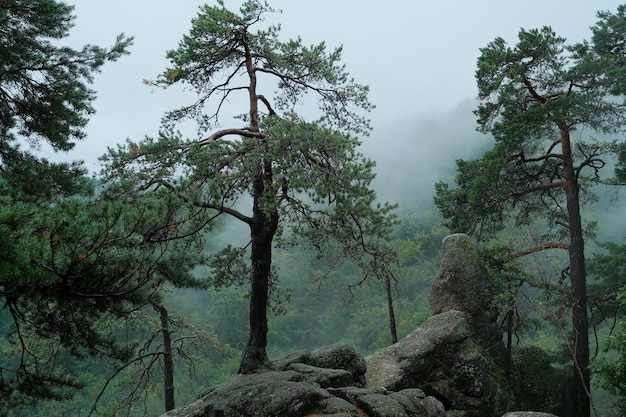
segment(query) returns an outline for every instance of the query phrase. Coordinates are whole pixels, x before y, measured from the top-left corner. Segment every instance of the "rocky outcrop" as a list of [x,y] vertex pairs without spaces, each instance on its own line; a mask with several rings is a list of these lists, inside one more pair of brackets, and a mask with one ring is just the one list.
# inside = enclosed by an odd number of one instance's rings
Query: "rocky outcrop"
[[[430,299],[433,315],[401,341],[364,358],[353,348],[347,345],[326,346],[314,351],[298,351],[273,362],[276,370],[253,375],[238,375],[222,385],[207,390],[196,402],[169,412],[162,417],[390,417],[464,417],[501,416],[509,409],[537,408],[545,411],[564,410],[558,400],[559,390],[546,391],[539,387],[545,375],[561,378],[547,361],[536,361],[541,355],[535,350],[513,358],[512,381],[507,381],[502,367],[504,351],[501,334],[496,325],[496,313],[489,308],[495,294],[472,243],[466,235],[456,234],[444,238],[441,269],[434,281]],[[505,417],[553,417],[552,414],[524,412],[505,413]],[[529,355],[534,358],[528,367],[521,358]]]
[[472,321],[481,320],[493,298],[494,292],[479,258],[473,243],[466,234],[451,234],[442,240],[442,253],[440,269],[432,285],[432,289],[429,297],[433,315],[452,310],[467,312]]
[[473,332],[465,312],[450,310],[431,317],[413,332],[396,344],[382,349],[367,358],[367,369],[366,378],[368,387],[382,386],[390,390],[402,390],[411,387],[420,389],[442,402],[447,410],[463,411],[462,416],[492,416],[502,414],[508,402],[508,392],[502,369],[496,365],[486,350],[473,335]]
[[[371,388],[363,388],[359,386],[364,377],[365,361],[354,349],[346,345],[334,345],[312,352],[302,351],[277,361],[284,370],[265,372],[261,374],[238,375],[222,385],[207,390],[196,402],[166,413],[163,417],[261,417],[278,416],[285,417],[324,416],[345,417],[382,416],[444,417],[444,406],[437,400],[418,389],[405,389],[394,392],[381,387]],[[329,368],[322,368],[298,361],[321,364]]]
[[[290,354],[281,359],[274,361],[275,368],[282,371],[296,368],[302,373],[306,373],[306,369],[315,369],[318,373],[320,369],[331,370],[342,370],[346,372],[350,375],[350,379],[345,385],[361,386],[365,385],[366,362],[362,355],[357,352],[353,347],[345,344],[335,344],[321,347],[312,352],[305,350],[298,351]],[[308,365],[313,368],[307,368]]]
[[442,253],[440,270],[434,280],[429,298],[433,315],[453,310],[465,312],[469,323],[473,330],[473,335],[478,338],[483,345],[488,348],[491,354],[500,357],[504,354],[501,332],[496,325],[497,311],[489,307],[495,295],[495,291],[486,271],[480,260],[474,244],[466,234],[451,234],[442,240]]
[[492,354],[501,355],[505,352],[501,340],[502,336],[495,323],[496,316],[490,309],[494,291],[480,262],[475,247],[467,235],[455,234],[446,237],[443,241],[441,268],[433,283],[430,299],[433,315],[414,331],[396,344],[384,348],[367,358],[367,387],[382,386],[391,390],[418,388],[440,400],[448,410],[457,410],[467,416],[490,416],[502,414],[507,408],[509,401],[509,391],[503,371]]
[[443,364],[440,358],[434,357],[439,353],[449,353],[447,362],[452,362],[456,349],[450,349],[451,346],[458,346],[469,338],[471,331],[463,312],[455,311],[448,312],[433,316],[427,320],[410,334],[397,343],[382,349],[367,358],[367,371],[366,376],[367,386],[381,386],[391,390],[417,386],[424,381],[424,373],[429,372],[441,372],[439,364]]

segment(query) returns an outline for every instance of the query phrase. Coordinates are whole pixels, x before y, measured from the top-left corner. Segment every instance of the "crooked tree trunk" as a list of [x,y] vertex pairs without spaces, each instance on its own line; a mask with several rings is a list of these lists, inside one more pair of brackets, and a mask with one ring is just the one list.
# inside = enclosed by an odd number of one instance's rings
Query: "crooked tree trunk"
[[572,356],[574,363],[574,377],[573,400],[575,417],[590,417],[590,395],[589,346],[588,327],[586,275],[584,251],[584,241],[582,223],[580,212],[579,189],[576,173],[574,169],[569,130],[566,126],[561,126],[561,133],[563,156],[563,171],[566,184],[565,189],[569,224],[570,244],[569,256],[571,291],[573,335]]
[[[249,319],[249,338],[243,353],[238,373],[252,373],[271,367],[266,352],[268,327],[267,320],[267,311],[272,253],[272,241],[277,229],[278,221],[277,211],[267,212],[262,206],[266,186],[272,182],[272,171],[271,162],[260,160],[256,176],[253,181],[253,215],[249,223],[251,235],[251,264],[252,268]],[[248,91],[249,99],[249,129],[253,132],[259,132],[259,119],[256,70],[245,33],[241,41],[245,51],[245,63],[249,81]],[[259,139],[258,146],[265,146],[264,140]]]
[[153,306],[160,314],[163,343],[164,373],[164,386],[165,408],[166,412],[175,408],[174,383],[174,376],[173,361],[171,339],[171,335],[169,329],[169,322],[167,309],[161,303],[157,303]]
[[386,294],[387,296],[389,315],[390,327],[392,345],[398,342],[396,325],[392,294],[391,287],[389,272],[388,271],[385,275]]

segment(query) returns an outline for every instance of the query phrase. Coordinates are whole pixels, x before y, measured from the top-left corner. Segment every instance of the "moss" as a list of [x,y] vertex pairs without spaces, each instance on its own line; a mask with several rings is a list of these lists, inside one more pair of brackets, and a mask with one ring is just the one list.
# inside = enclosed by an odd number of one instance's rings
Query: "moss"
[[496,364],[486,348],[476,338],[468,338],[458,347],[457,360],[453,367],[454,375],[455,389],[466,395],[476,398],[481,398],[480,404],[477,409],[484,415],[496,415],[505,411],[509,401],[508,386],[503,370]]
[[563,404],[567,404],[568,400],[567,388],[571,382],[571,376],[570,371],[553,366],[553,360],[547,352],[536,346],[526,346],[514,349],[512,356],[512,364],[511,383],[515,399],[515,405],[520,408],[530,409],[547,412],[559,415],[563,408]]

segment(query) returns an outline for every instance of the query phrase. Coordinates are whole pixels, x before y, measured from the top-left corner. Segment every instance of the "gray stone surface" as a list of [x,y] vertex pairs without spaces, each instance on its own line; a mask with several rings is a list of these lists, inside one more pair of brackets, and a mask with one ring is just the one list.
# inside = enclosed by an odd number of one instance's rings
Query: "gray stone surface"
[[322,388],[335,387],[350,386],[353,382],[353,376],[349,371],[342,369],[334,369],[320,368],[305,364],[294,363],[289,366],[289,370],[295,371],[302,375],[307,382],[311,382],[317,384]]
[[434,280],[429,298],[433,314],[435,315],[452,310],[465,312],[475,337],[484,345],[492,356],[500,361],[504,354],[504,347],[502,341],[502,333],[497,325],[498,310],[491,306],[495,294],[495,290],[486,270],[482,264],[475,245],[467,235],[458,233],[446,236],[442,242],[442,253],[440,270]]
[[366,362],[362,355],[357,352],[352,346],[345,344],[335,344],[318,348],[311,353],[312,357],[312,365],[320,368],[337,369],[341,369],[349,371],[352,375],[354,384],[363,386],[365,384]]
[[[472,243],[466,235],[456,234],[444,238],[441,269],[434,281],[430,299],[433,315],[411,333],[394,345],[386,347],[366,358],[349,345],[341,344],[325,346],[313,351],[298,351],[274,361],[276,371],[247,375],[238,375],[222,385],[209,389],[196,402],[166,413],[164,417],[461,417],[499,416],[510,417],[556,417],[552,414],[523,411],[503,414],[505,409],[526,400],[533,404],[540,399],[537,392],[546,392],[538,384],[552,374],[548,365],[538,369],[540,354],[534,351],[515,362],[513,381],[520,398],[512,398],[502,367],[502,336],[495,324],[495,312],[489,308],[493,295],[493,290]],[[533,364],[532,369],[525,364],[529,357]]]
[[409,388],[419,388],[443,402],[451,410],[464,410],[467,416],[493,415],[505,409],[508,393],[502,370],[498,367],[485,349],[473,335],[465,312],[450,310],[443,313],[432,316],[414,331],[396,344],[386,347],[366,358],[368,369],[366,375],[367,387],[381,386],[393,391],[398,391]]
[[162,417],[303,417],[307,416],[336,417],[444,417],[444,406],[433,397],[427,397],[421,390],[409,389],[391,393],[383,388],[368,389],[351,386],[324,389],[309,379],[315,368],[309,365],[297,366],[292,363],[291,368],[305,370],[304,374],[295,370],[266,372],[261,374],[239,375],[219,386],[209,390],[199,399],[193,403],[166,413]]
[[459,311],[448,311],[429,318],[411,333],[394,345],[388,346],[378,351],[366,358],[367,366],[366,379],[368,387],[381,386],[391,390],[416,386],[420,381],[415,380],[423,373],[433,368],[435,361],[434,356],[439,353],[444,353],[442,348],[460,343],[469,337],[471,333],[465,314]]

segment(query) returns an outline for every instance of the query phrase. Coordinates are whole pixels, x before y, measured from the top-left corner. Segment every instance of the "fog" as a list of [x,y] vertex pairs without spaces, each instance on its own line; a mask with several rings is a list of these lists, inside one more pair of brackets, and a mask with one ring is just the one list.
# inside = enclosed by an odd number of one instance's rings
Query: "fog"
[[[373,129],[371,136],[363,138],[362,152],[377,163],[375,186],[380,200],[400,203],[401,207],[421,207],[431,205],[435,181],[453,181],[456,159],[478,157],[491,143],[491,138],[475,131],[476,125],[472,111],[477,104],[474,74],[479,50],[497,37],[502,37],[510,44],[515,44],[519,28],[531,29],[548,25],[571,43],[588,38],[598,10],[615,10],[621,2],[616,0],[567,0],[514,2],[447,0],[435,2],[418,2],[399,0],[366,4],[355,0],[302,2],[271,0],[270,5],[283,12],[268,14],[265,24],[280,24],[282,39],[301,37],[306,45],[325,41],[329,49],[343,45],[343,62],[356,81],[370,86],[370,99],[377,106],[371,114]],[[121,32],[136,37],[130,55],[104,66],[103,71],[95,77],[93,87],[97,94],[94,113],[87,127],[87,138],[68,154],[50,155],[55,160],[82,159],[93,173],[99,171],[97,159],[110,147],[130,139],[139,140],[146,135],[156,135],[164,112],[195,100],[195,92],[178,88],[154,90],[143,84],[142,79],[153,79],[167,67],[166,51],[174,48],[187,32],[203,1],[189,0],[174,3],[161,0],[109,1],[69,0],[75,7],[75,26],[66,42],[78,49],[87,43],[109,46]],[[227,8],[238,9],[241,0],[225,0]],[[229,116],[222,118],[222,124],[228,127],[231,122]],[[235,105],[232,114],[241,113]]]
[[401,207],[423,208],[432,205],[434,192],[434,184],[440,180],[452,182],[456,169],[456,160],[477,158],[493,141],[490,136],[477,132],[475,118],[473,111],[476,105],[475,100],[466,100],[447,112],[434,112],[411,116],[407,116],[375,125],[371,138],[367,138],[363,141],[362,150],[365,155],[376,162],[377,177],[373,184],[378,196],[381,200],[399,203]]
[[[382,157],[393,152],[404,161],[414,156],[424,168],[430,168],[422,156],[442,156],[449,152],[452,161],[473,144],[473,125],[468,125],[468,132],[462,126],[472,115],[462,109],[471,109],[476,93],[474,75],[479,49],[499,35],[514,44],[518,30],[551,25],[557,33],[573,42],[588,38],[598,10],[615,10],[620,2],[615,0],[567,0],[514,2],[447,0],[435,2],[416,2],[408,0],[392,0],[382,3],[345,0],[338,2],[329,0],[305,1],[271,0],[270,5],[283,12],[268,15],[265,24],[281,24],[284,39],[300,37],[306,45],[325,41],[330,49],[343,45],[343,60],[356,81],[371,86],[370,99],[377,107],[371,115],[376,132],[364,142],[369,155]],[[173,89],[153,91],[142,83],[142,79],[154,79],[167,66],[166,51],[175,48],[183,35],[187,33],[202,1],[194,0],[179,1],[147,0],[95,2],[91,0],[69,0],[75,7],[75,27],[66,41],[77,49],[86,43],[109,46],[121,32],[136,38],[129,55],[105,66],[102,73],[95,77],[93,87],[98,94],[93,115],[87,129],[88,137],[68,155],[55,155],[54,159],[82,159],[95,172],[97,158],[105,153],[107,146],[114,146],[128,138],[137,140],[146,135],[156,135],[163,112],[195,99],[194,92]],[[432,182],[431,171],[425,169],[415,173],[414,181]],[[384,181],[405,184],[408,177],[387,177],[382,160],[380,166]],[[241,0],[226,0],[227,8],[238,9]],[[463,140],[454,132],[465,132]],[[462,119],[450,120],[457,113]],[[421,190],[421,183],[412,186]]]

